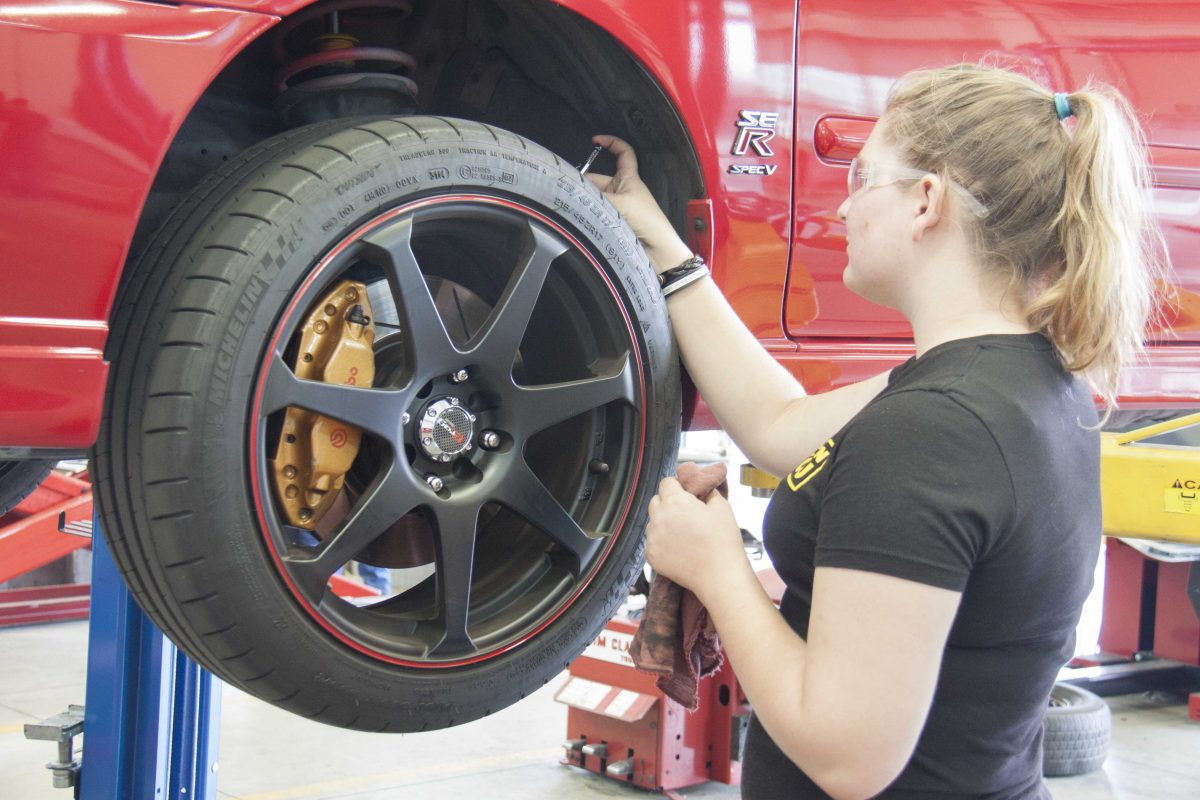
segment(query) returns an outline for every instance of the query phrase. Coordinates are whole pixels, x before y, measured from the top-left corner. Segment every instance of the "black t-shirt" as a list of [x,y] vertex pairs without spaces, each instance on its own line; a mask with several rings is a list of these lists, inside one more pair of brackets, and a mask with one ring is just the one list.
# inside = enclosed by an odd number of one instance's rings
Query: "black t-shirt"
[[[807,637],[814,569],[819,566],[859,569],[962,592],[961,602],[946,644],[931,710],[910,763],[880,798],[1048,798],[1041,778],[1042,718],[1058,670],[1073,654],[1074,630],[1091,585],[1100,542],[1099,439],[1091,391],[1063,369],[1049,341],[1039,334],[981,336],[944,343],[894,369],[887,388],[778,486],[764,518],[764,544],[787,587],[780,611],[799,636]],[[743,797],[761,800],[828,797],[772,741],[755,719],[751,723],[743,772]]]

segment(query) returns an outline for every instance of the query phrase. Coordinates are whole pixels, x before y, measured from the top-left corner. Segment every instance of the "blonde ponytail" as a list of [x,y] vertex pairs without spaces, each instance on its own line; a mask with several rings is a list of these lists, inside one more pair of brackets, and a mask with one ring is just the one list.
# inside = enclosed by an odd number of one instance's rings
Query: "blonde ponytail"
[[1027,322],[1050,337],[1067,369],[1086,377],[1111,410],[1115,406],[1121,367],[1140,351],[1153,305],[1154,279],[1161,273],[1165,248],[1148,206],[1149,175],[1140,129],[1127,102],[1113,88],[1094,86],[1067,96],[1072,119],[1061,123],[1054,95],[1024,76],[1002,69],[965,64],[943,69],[911,72],[894,85],[884,116],[884,135],[914,167],[942,173],[965,187],[990,210],[984,219],[963,217],[984,266],[1020,286],[1025,293]]
[[1151,183],[1139,127],[1125,99],[1109,87],[1097,87],[1071,94],[1068,99],[1076,121],[1064,158],[1065,175],[1063,205],[1053,224],[1064,256],[1060,273],[1047,289],[1029,304],[1026,314],[1032,326],[1047,331],[1055,342],[1068,369],[1088,375],[1111,409],[1115,405],[1120,369],[1140,351],[1153,304],[1153,278],[1161,269],[1161,242],[1149,210],[1147,192]]

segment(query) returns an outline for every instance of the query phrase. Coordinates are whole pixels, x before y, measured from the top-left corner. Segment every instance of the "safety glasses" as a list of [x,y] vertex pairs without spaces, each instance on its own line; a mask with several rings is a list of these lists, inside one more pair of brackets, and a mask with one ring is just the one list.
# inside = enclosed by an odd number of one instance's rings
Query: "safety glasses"
[[[889,165],[879,168],[874,164],[855,157],[850,163],[847,179],[847,194],[852,198],[865,189],[882,187],[904,180],[918,180],[931,173],[927,170],[923,170],[897,165]],[[986,217],[989,211],[975,196],[957,182],[950,180],[949,185],[960,197],[967,209],[978,218]]]

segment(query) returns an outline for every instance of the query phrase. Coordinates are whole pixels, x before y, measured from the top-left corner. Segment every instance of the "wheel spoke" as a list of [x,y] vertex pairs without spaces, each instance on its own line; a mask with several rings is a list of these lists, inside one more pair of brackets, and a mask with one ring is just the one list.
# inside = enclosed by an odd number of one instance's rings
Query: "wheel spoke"
[[475,360],[499,364],[508,369],[512,366],[553,261],[567,249],[565,245],[532,225],[528,225],[529,239],[526,252],[483,328],[474,338],[470,349],[476,354]]
[[570,566],[574,577],[580,577],[586,564],[602,545],[604,539],[589,537],[526,464],[514,467],[505,482],[505,491],[495,499],[516,513],[544,533],[564,550],[570,557]]
[[517,386],[517,397],[513,405],[519,410],[521,434],[528,436],[565,420],[615,401],[620,400],[633,405],[636,397],[635,374],[632,360],[627,354],[604,373],[588,379],[533,386]]
[[317,600],[324,594],[327,581],[336,571],[350,561],[394,523],[422,502],[424,496],[419,485],[409,477],[410,472],[401,465],[394,464],[376,478],[354,505],[347,517],[324,540],[316,552],[292,553],[285,558],[304,595]]
[[405,340],[411,357],[439,363],[454,361],[456,353],[411,246],[413,220],[404,219],[379,231],[370,234],[363,239],[362,257],[384,270],[396,307],[405,329]]
[[474,652],[476,648],[467,631],[479,507],[478,502],[452,501],[436,504],[434,508],[437,528],[437,581],[442,637],[429,650],[429,656],[461,655],[465,652]]
[[411,399],[411,393],[399,390],[366,388],[299,379],[279,356],[275,354],[269,362],[261,413],[265,416],[290,406],[306,409],[341,421],[378,435],[395,444],[398,436],[398,421]]

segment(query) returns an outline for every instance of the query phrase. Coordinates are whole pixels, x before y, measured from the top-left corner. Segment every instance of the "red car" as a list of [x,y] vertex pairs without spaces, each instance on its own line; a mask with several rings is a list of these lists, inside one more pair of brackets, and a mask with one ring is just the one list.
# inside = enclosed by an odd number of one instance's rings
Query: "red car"
[[[1016,65],[1061,91],[1098,79],[1118,86],[1144,115],[1156,180],[1155,202],[1174,262],[1170,333],[1156,334],[1122,397],[1124,408],[1158,413],[1200,405],[1200,126],[1193,75],[1200,60],[1200,3],[941,2],[915,5],[861,0],[658,0],[221,0],[187,5],[136,0],[17,0],[0,8],[0,499],[16,497],[48,460],[89,450],[104,530],[133,591],[153,619],[192,656],[227,681],[307,717],[364,730],[409,731],[461,723],[513,703],[563,669],[612,613],[640,568],[646,502],[675,457],[679,427],[715,424],[681,381],[663,303],[636,240],[578,169],[594,133],[616,133],[638,147],[644,176],[757,337],[815,392],[883,370],[911,353],[910,333],[898,316],[858,299],[842,286],[844,170],[881,109],[892,78],[912,68],[986,58]],[[366,605],[330,591],[330,578],[350,562],[391,569],[394,589]]]

